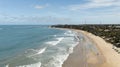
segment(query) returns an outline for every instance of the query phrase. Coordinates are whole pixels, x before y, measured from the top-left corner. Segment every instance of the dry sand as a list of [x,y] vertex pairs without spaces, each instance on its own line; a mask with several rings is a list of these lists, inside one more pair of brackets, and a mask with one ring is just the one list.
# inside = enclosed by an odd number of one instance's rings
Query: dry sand
[[112,49],[113,45],[112,47],[112,44],[105,42],[105,40],[104,40],[100,37],[94,35],[90,33],[80,30],[72,30],[79,33],[77,34],[81,33],[85,36],[84,37],[74,49],[72,54],[70,54],[67,60],[63,63],[62,67],[120,67],[120,54],[119,54]]

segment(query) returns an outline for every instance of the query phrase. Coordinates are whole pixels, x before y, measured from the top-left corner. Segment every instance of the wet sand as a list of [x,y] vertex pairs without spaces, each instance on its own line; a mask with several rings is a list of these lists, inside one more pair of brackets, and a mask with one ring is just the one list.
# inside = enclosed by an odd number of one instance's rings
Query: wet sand
[[[77,36],[79,37],[79,44],[74,48],[73,53],[69,55],[68,59],[63,63],[62,67],[120,67],[120,55],[112,49],[112,44],[110,44],[106,42],[101,38],[90,33],[84,31],[78,30],[72,30],[76,32],[77,32]],[[82,32],[83,37],[79,36],[79,34],[81,34]]]

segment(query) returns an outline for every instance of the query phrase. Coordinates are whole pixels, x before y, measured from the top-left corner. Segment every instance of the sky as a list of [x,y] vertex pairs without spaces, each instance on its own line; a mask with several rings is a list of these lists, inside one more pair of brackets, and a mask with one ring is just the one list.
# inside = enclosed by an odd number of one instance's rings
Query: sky
[[0,0],[0,24],[36,24],[34,25],[39,24],[45,25],[48,24],[120,24],[120,0]]

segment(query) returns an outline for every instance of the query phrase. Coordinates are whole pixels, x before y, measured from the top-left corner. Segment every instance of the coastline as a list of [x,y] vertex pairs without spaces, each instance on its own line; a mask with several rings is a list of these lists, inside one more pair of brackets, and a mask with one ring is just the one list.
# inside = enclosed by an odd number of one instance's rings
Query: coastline
[[[81,45],[80,41],[79,44],[75,47],[74,48],[73,53],[71,53],[67,59],[63,64],[62,67],[81,67],[79,66],[84,67],[120,67],[119,60],[120,62],[120,55],[113,49],[111,48],[113,48],[112,44],[106,42],[105,40],[100,37],[94,35],[88,32],[80,30],[72,29],[68,29],[71,30],[74,32],[78,32],[78,34],[81,33],[89,40],[93,43],[92,46],[96,46],[97,51],[98,50],[96,54],[95,50],[91,50],[91,47],[88,47],[86,51],[86,46],[83,46],[83,44]],[[88,44],[87,46],[89,46]],[[88,50],[90,51],[87,51]]]

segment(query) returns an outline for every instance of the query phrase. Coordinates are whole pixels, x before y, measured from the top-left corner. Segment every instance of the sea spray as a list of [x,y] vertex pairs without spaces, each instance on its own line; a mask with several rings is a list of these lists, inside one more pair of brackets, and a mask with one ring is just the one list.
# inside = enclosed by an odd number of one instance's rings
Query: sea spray
[[28,56],[28,57],[32,57],[36,55],[38,55],[44,53],[47,47],[44,48],[39,50],[32,50],[36,52],[36,53]]
[[54,46],[61,42],[64,38],[65,37],[59,37],[61,38],[57,38],[56,37],[57,41],[54,41],[46,42],[46,44],[50,44]]

